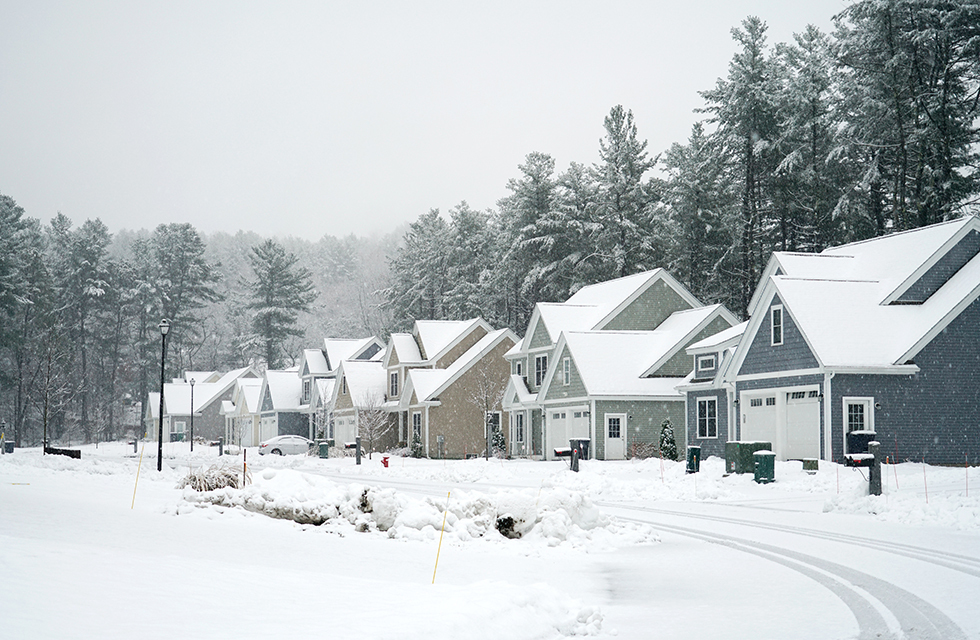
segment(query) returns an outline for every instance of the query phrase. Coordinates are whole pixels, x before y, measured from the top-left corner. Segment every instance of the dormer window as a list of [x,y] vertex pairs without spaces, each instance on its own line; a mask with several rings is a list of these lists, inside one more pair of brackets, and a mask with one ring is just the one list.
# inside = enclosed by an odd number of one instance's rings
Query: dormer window
[[392,372],[390,375],[390,397],[398,397],[398,372]]
[[714,354],[709,356],[699,356],[698,361],[698,369],[701,371],[710,371],[715,369],[716,365],[716,360]]
[[771,308],[771,344],[774,346],[783,345],[783,307],[780,305],[776,305]]
[[535,385],[539,387],[542,383],[546,374],[548,365],[548,359],[547,355],[543,355],[535,357]]
[[518,376],[523,376],[523,361],[519,360],[515,362],[515,374]]
[[302,399],[303,403],[309,403],[311,394],[311,383],[308,379],[303,381]]

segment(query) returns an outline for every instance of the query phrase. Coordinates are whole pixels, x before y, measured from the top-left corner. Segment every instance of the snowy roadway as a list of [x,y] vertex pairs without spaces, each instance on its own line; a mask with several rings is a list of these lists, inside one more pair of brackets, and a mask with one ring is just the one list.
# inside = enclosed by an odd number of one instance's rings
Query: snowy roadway
[[[208,497],[175,486],[190,468],[217,463],[213,450],[188,452],[169,444],[164,473],[156,473],[154,460],[144,459],[134,504],[133,491],[138,462],[123,444],[84,448],[81,462],[25,450],[0,458],[0,638],[259,638],[274,635],[352,638],[551,638],[581,635],[628,638],[980,638],[980,469],[940,469],[909,463],[889,468],[885,497],[869,498],[859,472],[824,464],[816,476],[804,474],[797,463],[777,464],[777,483],[760,487],[744,476],[722,476],[722,461],[708,459],[697,476],[684,475],[682,464],[584,462],[582,473],[572,475],[561,462],[489,461],[443,462],[394,458],[386,469],[376,457],[357,468],[350,459],[265,458],[249,455],[255,488]],[[528,522],[524,538],[509,541],[487,526],[505,509]],[[337,505],[348,515],[317,526],[268,517],[261,513],[326,513]],[[374,513],[349,513],[365,487],[373,487]],[[431,580],[448,491],[450,511],[434,585]]]

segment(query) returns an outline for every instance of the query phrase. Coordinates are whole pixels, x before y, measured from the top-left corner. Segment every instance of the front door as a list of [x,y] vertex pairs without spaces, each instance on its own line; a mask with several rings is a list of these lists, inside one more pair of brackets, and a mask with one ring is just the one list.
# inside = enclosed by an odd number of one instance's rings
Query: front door
[[626,426],[627,418],[626,414],[605,414],[605,460],[620,460],[625,459],[625,455],[626,449],[625,444]]

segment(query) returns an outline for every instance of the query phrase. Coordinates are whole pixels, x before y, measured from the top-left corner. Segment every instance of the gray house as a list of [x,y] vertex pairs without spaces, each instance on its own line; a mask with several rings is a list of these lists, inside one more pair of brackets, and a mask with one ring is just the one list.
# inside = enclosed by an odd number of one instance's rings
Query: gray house
[[[839,461],[847,452],[848,431],[874,431],[886,450],[901,460],[910,459],[942,464],[959,464],[980,456],[980,227],[980,218],[966,218],[825,250],[821,254],[774,253],[750,305],[750,318],[723,375],[699,389],[688,389],[688,443],[727,439],[771,441],[778,459],[815,458]],[[707,397],[709,388],[732,390],[717,394],[717,416],[732,415],[731,427],[700,428],[699,397]],[[705,354],[694,348],[706,345],[691,345],[696,358]]]

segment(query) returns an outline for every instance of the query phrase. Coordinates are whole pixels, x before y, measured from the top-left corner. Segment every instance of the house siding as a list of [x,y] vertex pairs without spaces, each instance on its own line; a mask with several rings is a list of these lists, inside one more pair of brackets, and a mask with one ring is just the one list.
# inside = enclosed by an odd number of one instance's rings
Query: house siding
[[[711,456],[725,457],[725,446],[729,438],[729,427],[728,420],[729,416],[727,392],[723,389],[711,389],[713,390],[693,391],[688,392],[686,405],[687,409],[686,423],[687,427],[687,446],[700,446],[702,459]],[[717,402],[717,438],[697,438],[697,401],[704,398],[715,398]],[[675,426],[675,437],[679,431]]]
[[444,355],[436,361],[435,369],[444,369],[448,367],[486,335],[487,335],[487,330],[479,325],[469,333],[455,346]]
[[684,456],[684,443],[683,434],[685,410],[685,401],[681,397],[676,401],[596,401],[594,421],[596,431],[595,458],[605,459],[605,414],[624,413],[628,416],[625,430],[626,438],[626,457],[632,458],[637,449],[644,445],[659,450],[659,438],[663,421],[669,417],[674,428],[675,440],[678,445],[678,456]]
[[968,457],[972,464],[980,458],[980,309],[980,308],[980,300],[976,300],[914,358],[921,371],[913,376],[840,375],[834,377],[831,387],[833,397],[832,414],[833,454],[836,460],[843,454],[843,397],[872,397],[882,407],[874,410],[874,426],[886,454],[894,456],[897,449],[898,460],[913,460],[936,464],[963,464]]
[[306,414],[295,412],[279,412],[277,415],[278,435],[295,435],[307,437],[309,433],[309,424]]
[[953,247],[917,281],[904,293],[897,300],[901,302],[922,302],[926,300],[934,293],[968,262],[980,252],[980,233],[972,230]]
[[788,308],[783,306],[783,344],[776,346],[771,345],[771,306],[782,304],[777,295],[764,311],[766,315],[754,337],[739,370],[739,375],[746,375],[784,371],[817,368],[819,364],[792,318]]
[[[720,352],[713,352],[715,353],[699,354],[694,357],[694,370],[696,379],[704,379],[713,378],[716,376],[721,360],[721,356]],[[698,366],[699,359],[706,356],[713,356],[714,358],[715,366],[710,369],[704,369]]]
[[544,321],[539,317],[539,318],[529,344],[528,348],[531,349],[553,346],[554,342],[546,329]]
[[692,308],[677,292],[662,280],[657,280],[601,328],[605,330],[653,330],[674,312]]
[[691,373],[693,368],[691,356],[687,355],[685,349],[692,344],[730,328],[731,324],[723,318],[718,317],[713,320],[701,331],[689,340],[665,363],[654,374],[655,376],[674,377],[684,377]]
[[[544,400],[559,400],[569,398],[581,398],[587,395],[587,391],[575,364],[575,360],[570,354],[566,346],[558,355],[553,363],[549,361],[549,367],[556,369]],[[568,386],[563,384],[563,360],[567,356],[570,361],[570,373]]]

